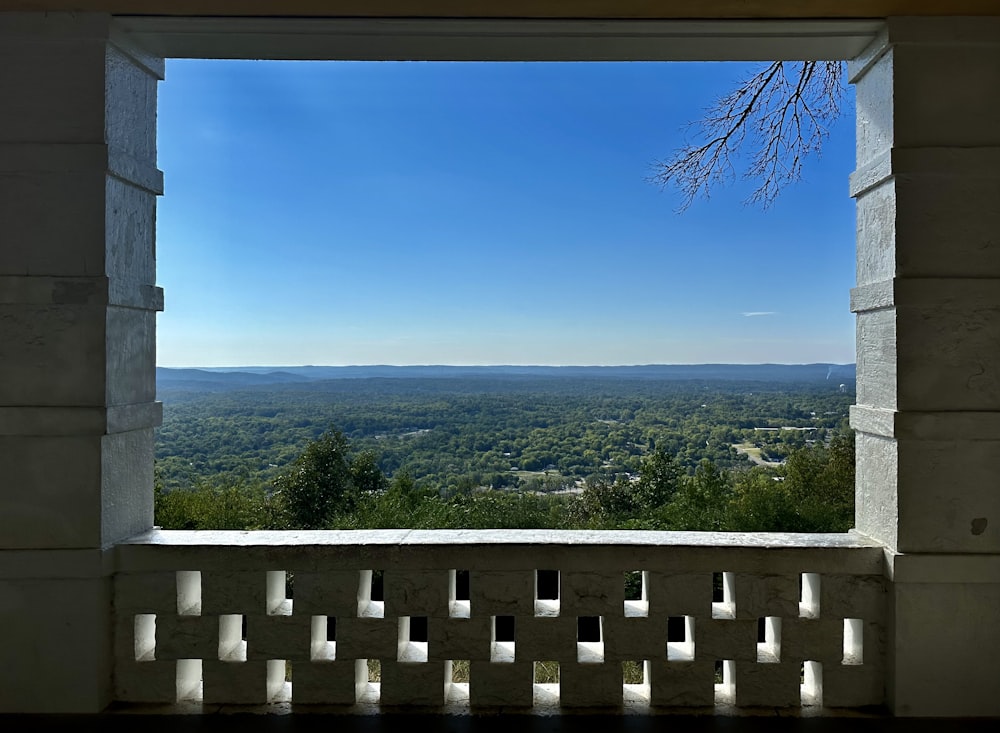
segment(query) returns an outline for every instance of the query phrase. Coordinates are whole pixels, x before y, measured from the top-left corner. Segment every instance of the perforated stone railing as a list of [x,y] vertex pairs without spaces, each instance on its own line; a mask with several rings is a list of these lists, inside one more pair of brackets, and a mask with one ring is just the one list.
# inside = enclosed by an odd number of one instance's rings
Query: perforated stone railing
[[853,535],[504,531],[244,532],[171,532],[154,530],[117,547],[115,586],[116,630],[116,698],[122,702],[252,704],[264,703],[486,707],[799,706],[856,707],[883,703],[884,587],[882,550]]

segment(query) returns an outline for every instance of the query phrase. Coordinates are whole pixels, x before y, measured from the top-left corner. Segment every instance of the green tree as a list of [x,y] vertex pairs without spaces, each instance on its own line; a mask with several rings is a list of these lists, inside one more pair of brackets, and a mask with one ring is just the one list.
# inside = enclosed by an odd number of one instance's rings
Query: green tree
[[854,525],[855,451],[854,433],[836,435],[827,446],[817,445],[796,451],[789,456],[785,466],[785,479],[786,489],[798,508],[799,526],[797,531],[818,532],[844,532]]
[[362,494],[375,494],[384,491],[388,486],[389,482],[379,465],[378,455],[371,449],[362,451],[354,456],[350,463],[350,475],[355,489]]
[[668,503],[678,491],[682,472],[673,457],[662,448],[657,448],[642,461],[640,472],[640,479],[636,488],[636,499],[640,508],[649,511],[653,510]]
[[681,530],[721,531],[727,528],[726,514],[729,501],[732,495],[732,480],[730,472],[718,469],[712,461],[704,458],[699,464],[693,476],[686,479],[670,504],[666,507],[665,516],[669,529]]
[[301,529],[315,529],[325,527],[335,514],[353,510],[358,497],[358,491],[353,482],[348,440],[340,431],[332,429],[308,445],[287,471],[278,476],[274,482],[275,488],[280,495],[291,527]]

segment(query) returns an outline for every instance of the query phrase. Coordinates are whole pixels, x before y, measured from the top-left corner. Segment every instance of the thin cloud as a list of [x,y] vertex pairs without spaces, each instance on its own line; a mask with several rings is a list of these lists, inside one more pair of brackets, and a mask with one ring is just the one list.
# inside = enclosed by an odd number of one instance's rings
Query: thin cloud
[[744,312],[741,314],[745,317],[754,317],[769,316],[776,315],[777,312],[771,311],[752,311],[750,312]]

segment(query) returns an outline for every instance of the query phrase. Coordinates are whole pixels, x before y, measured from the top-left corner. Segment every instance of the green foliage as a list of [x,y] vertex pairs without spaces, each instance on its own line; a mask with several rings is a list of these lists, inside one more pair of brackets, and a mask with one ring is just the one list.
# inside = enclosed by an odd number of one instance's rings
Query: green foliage
[[627,476],[621,475],[612,480],[600,476],[591,478],[573,508],[570,521],[574,524],[593,529],[608,529],[617,527],[636,518],[641,506],[636,483],[632,482]]
[[[723,469],[746,465],[746,459],[734,453],[732,443],[759,442],[786,453],[808,439],[822,440],[845,419],[853,394],[843,394],[828,384],[703,381],[668,381],[630,378],[544,377],[460,378],[347,379],[219,393],[164,393],[165,420],[157,435],[157,459],[166,489],[189,487],[201,479],[270,483],[332,424],[342,431],[357,452],[375,451],[385,475],[405,468],[419,483],[447,493],[501,485],[497,477],[515,477],[512,467],[544,474],[545,488],[569,485],[595,474],[613,480],[616,475],[639,473],[643,458],[655,448],[673,459],[683,474],[691,474],[704,457]],[[753,427],[814,427],[808,434],[800,431],[754,432]]]
[[331,429],[308,445],[287,471],[279,475],[274,482],[275,489],[280,496],[291,527],[301,529],[316,529],[326,527],[335,514],[352,512],[361,494],[380,491],[386,480],[377,466],[373,455],[366,452],[352,458],[349,452],[349,442],[341,432]]
[[661,448],[657,448],[643,459],[640,470],[640,478],[638,483],[636,500],[639,507],[648,512],[669,503],[680,488],[682,472],[674,458]]
[[360,494],[376,494],[385,490],[389,484],[388,480],[379,466],[378,455],[371,449],[360,452],[351,459],[349,472],[351,480],[356,491]]
[[[163,527],[192,529],[435,528],[522,528],[789,531],[843,531],[853,526],[854,436],[841,430],[850,396],[801,385],[791,393],[770,385],[747,392],[747,385],[653,384],[637,380],[509,381],[484,394],[482,381],[444,380],[343,380],[329,389],[336,399],[325,406],[343,412],[351,434],[334,430],[313,434],[315,420],[328,413],[301,401],[299,392],[253,394],[242,404],[234,393],[212,396],[219,415],[206,416],[196,400],[173,404],[162,433],[157,471],[156,522]],[[730,447],[736,442],[754,442],[788,458],[779,468],[752,467]],[[755,431],[754,427],[778,427],[799,424],[810,430]],[[227,455],[253,443],[246,456]],[[267,460],[266,468],[254,468],[250,462]],[[582,493],[564,493],[582,483]]]
[[205,529],[240,530],[285,529],[286,525],[280,503],[259,485],[234,484],[216,487],[206,482],[200,482],[191,489],[165,491],[158,482],[154,494],[154,523],[165,529],[177,529],[198,530]]
[[415,528],[420,529],[512,529],[520,528],[541,529],[563,527],[563,520],[559,508],[562,501],[543,496],[504,491],[488,491],[442,498],[426,490],[417,489],[404,493],[393,488],[381,494],[367,496],[360,500],[354,511],[340,515],[331,522],[331,527],[341,529]]
[[700,463],[693,476],[686,479],[670,503],[664,509],[662,516],[667,529],[682,530],[721,531],[730,528],[727,519],[727,509],[733,492],[731,474],[727,471],[720,470],[710,461],[706,459]]

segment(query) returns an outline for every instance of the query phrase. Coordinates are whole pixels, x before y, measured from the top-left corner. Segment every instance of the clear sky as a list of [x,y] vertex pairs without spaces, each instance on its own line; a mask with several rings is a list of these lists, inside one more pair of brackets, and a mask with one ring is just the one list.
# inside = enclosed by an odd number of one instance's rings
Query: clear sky
[[742,205],[752,187],[738,181],[677,214],[680,196],[647,183],[653,162],[666,158],[684,139],[686,125],[755,67],[729,63],[324,63],[171,61],[159,92],[159,164],[167,177],[158,212],[158,281],[166,291],[166,311],[158,317],[158,364],[165,366],[404,364],[576,364],[853,362],[855,322],[847,307],[854,280],[854,204],[847,194],[854,159],[853,94],[821,157],[806,164],[805,179],[766,211]]

